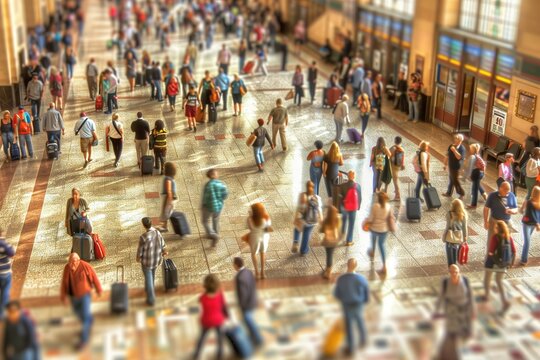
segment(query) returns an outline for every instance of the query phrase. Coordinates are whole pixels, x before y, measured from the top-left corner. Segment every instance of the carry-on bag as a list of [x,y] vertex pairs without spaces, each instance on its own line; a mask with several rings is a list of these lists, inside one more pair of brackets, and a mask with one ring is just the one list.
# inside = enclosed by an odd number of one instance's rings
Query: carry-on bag
[[230,326],[225,329],[225,336],[229,342],[231,346],[236,357],[240,359],[246,359],[251,357],[253,353],[253,348],[251,343],[247,336],[247,334],[243,331],[242,327],[238,325],[233,325],[235,326]]
[[355,144],[358,143],[362,142],[362,138],[360,134],[356,128],[349,128],[346,130],[349,138],[349,141]]
[[423,192],[424,198],[428,209],[431,210],[435,210],[440,208],[441,207],[441,203],[437,189],[429,184],[428,183],[427,187],[424,187]]
[[409,196],[406,200],[406,217],[408,221],[420,221],[421,219],[421,203],[420,199],[412,196],[410,182],[408,185],[409,192]]
[[[128,309],[128,286],[125,280],[124,273],[125,271],[124,266],[117,266],[117,276],[116,282],[111,285],[110,306],[111,313],[118,314],[127,313]],[[120,281],[118,269],[121,269],[122,271],[121,281]]]
[[152,175],[153,173],[154,161],[154,157],[149,155],[145,155],[147,156],[142,156],[141,161],[141,175]]
[[98,234],[96,233],[92,233],[91,236],[93,241],[94,255],[96,260],[102,260],[104,259],[106,255],[106,251],[105,247]]
[[176,234],[181,236],[182,237],[187,236],[185,235],[190,235],[191,233],[190,227],[187,221],[187,219],[184,213],[175,211],[171,214],[170,220],[175,233]]
[[72,240],[72,252],[78,254],[81,260],[88,262],[94,260],[94,252],[93,241],[92,237],[88,234],[84,232],[74,233]]
[[172,289],[177,290],[178,286],[178,271],[176,266],[172,259],[164,259],[163,264],[163,275],[165,292]]

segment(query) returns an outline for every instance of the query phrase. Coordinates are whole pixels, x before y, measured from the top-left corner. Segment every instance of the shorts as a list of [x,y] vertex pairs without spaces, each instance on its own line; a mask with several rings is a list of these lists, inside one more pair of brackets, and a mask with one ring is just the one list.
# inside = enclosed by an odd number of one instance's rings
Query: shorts
[[185,116],[187,117],[194,118],[196,115],[197,111],[197,107],[195,106],[186,105],[185,108]]
[[84,153],[88,152],[88,148],[92,146],[93,140],[93,138],[80,138],[80,147],[82,152]]
[[242,96],[239,92],[238,94],[233,93],[232,95],[233,101],[233,103],[238,104],[242,104]]

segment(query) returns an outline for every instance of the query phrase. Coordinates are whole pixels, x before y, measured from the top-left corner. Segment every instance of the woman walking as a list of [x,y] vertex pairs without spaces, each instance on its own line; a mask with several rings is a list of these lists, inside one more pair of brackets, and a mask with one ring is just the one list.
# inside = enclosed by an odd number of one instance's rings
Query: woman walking
[[326,268],[321,276],[329,281],[331,276],[333,264],[333,255],[335,248],[339,242],[341,231],[341,218],[337,208],[333,206],[329,206],[319,230],[323,235],[323,239],[321,245],[325,248],[326,256]]
[[234,112],[233,116],[240,116],[242,113],[242,101],[243,95],[248,91],[242,79],[240,79],[238,74],[234,74],[234,79],[230,84],[233,101],[233,108]]
[[56,67],[52,66],[51,68],[49,82],[49,87],[50,93],[52,97],[52,100],[55,104],[57,110],[62,112],[63,92],[63,79],[61,73],[59,73]]
[[114,167],[118,167],[119,161],[122,153],[123,147],[124,135],[123,124],[118,120],[119,118],[118,113],[113,113],[111,122],[106,128],[106,138],[110,139],[115,157]]
[[[266,279],[265,270],[265,255],[267,251],[270,234],[272,230],[270,216],[262,203],[256,203],[251,206],[250,215],[247,220],[248,226],[250,230],[249,237],[249,243],[255,274],[255,278],[257,278]],[[257,257],[260,253],[260,273],[257,262]]]
[[154,152],[155,162],[154,169],[160,169],[161,175],[163,175],[167,149],[167,135],[168,133],[162,120],[156,120],[155,126],[150,135],[151,148]]
[[[314,193],[314,185],[310,180],[306,184],[306,191],[300,194],[293,223],[294,227],[292,252],[297,253],[300,249],[300,255],[305,256],[309,250],[309,242],[314,226],[320,222],[322,218],[322,203],[320,197]],[[301,242],[299,247],[300,240]]]
[[328,197],[332,197],[332,191],[335,180],[339,177],[339,167],[343,165],[343,157],[341,153],[340,148],[337,142],[333,141],[328,151],[324,156],[322,166],[322,172],[325,180],[325,184],[328,196]]
[[256,55],[257,63],[257,67],[255,71],[257,73],[260,69],[265,77],[268,75],[267,64],[266,66],[267,59],[266,52],[263,46],[264,45],[257,45]]
[[529,199],[531,195],[532,189],[536,184],[536,179],[540,173],[540,147],[534,148],[530,157],[526,164],[526,174],[525,181],[527,192],[526,199]]
[[300,65],[297,65],[296,68],[294,75],[293,74],[292,84],[294,87],[294,99],[293,103],[299,106],[301,105],[301,99],[304,95],[303,90],[304,76],[302,72],[301,67]]
[[499,164],[498,171],[497,186],[499,187],[503,182],[507,182],[511,185],[511,190],[515,195],[514,182],[514,171],[513,167],[515,162],[514,155],[508,152],[505,156],[505,161]]
[[485,172],[486,164],[481,155],[480,154],[480,145],[477,143],[471,144],[469,149],[471,154],[469,158],[467,171],[466,173],[468,178],[470,178],[472,182],[471,197],[471,204],[467,205],[467,209],[476,209],[477,205],[478,197],[479,192],[485,201],[487,199],[487,195],[482,186],[481,181],[484,177]]
[[426,187],[429,182],[430,178],[430,161],[429,146],[429,142],[425,141],[421,141],[419,145],[419,149],[416,154],[413,158],[412,163],[417,174],[417,180],[415,190],[415,197],[419,198],[423,201],[420,196],[420,191],[422,186]]
[[357,102],[360,114],[360,116],[362,123],[362,133],[361,131],[362,141],[363,141],[368,124],[371,111],[371,106],[368,94],[364,93],[358,97]]
[[386,147],[385,141],[383,137],[379,137],[375,146],[371,149],[370,166],[373,170],[373,191],[374,193],[379,191],[381,187],[382,183],[382,174],[385,167],[391,156],[390,150]]
[[307,156],[307,160],[310,161],[310,169],[309,171],[310,179],[314,184],[315,190],[315,194],[319,195],[320,182],[322,177],[322,166],[325,153],[323,149],[323,141],[317,140],[314,144],[316,149],[311,151]]
[[372,262],[374,260],[374,256],[376,245],[378,244],[381,255],[382,263],[382,268],[377,272],[384,276],[387,272],[386,263],[385,242],[389,231],[395,232],[395,219],[391,207],[388,202],[388,195],[384,192],[378,192],[376,195],[376,202],[372,205],[370,213],[368,217],[365,221],[365,223],[371,233],[371,247],[368,251],[368,254]]
[[88,204],[86,200],[82,196],[81,191],[77,188],[72,188],[72,197],[67,200],[66,209],[65,223],[66,231],[68,235],[73,236],[75,230],[74,222],[80,221],[86,214],[90,209]]
[[64,61],[68,80],[71,80],[73,76],[74,67],[76,63],[76,59],[73,48],[72,47],[68,47],[65,52],[65,56]]
[[446,217],[446,226],[443,235],[443,241],[445,244],[448,266],[457,263],[459,247],[462,243],[467,242],[468,235],[467,218],[468,218],[467,213],[464,208],[463,202],[459,199],[454,199],[451,204],[451,208]]
[[188,121],[188,126],[187,130],[189,131],[193,130],[195,132],[197,131],[196,124],[196,119],[197,109],[201,103],[199,97],[196,92],[194,86],[190,85],[189,91],[185,97],[183,103],[184,112],[186,117]]
[[507,224],[504,221],[500,220],[495,223],[495,232],[488,242],[488,254],[485,263],[485,275],[484,279],[485,301],[489,301],[491,286],[491,279],[494,271],[495,273],[496,281],[502,304],[502,315],[506,312],[510,306],[510,302],[507,301],[504,287],[503,280],[508,268],[513,266],[515,258],[516,252],[515,244],[510,234]]
[[176,96],[179,94],[179,85],[178,78],[172,74],[171,75],[166,85],[166,91],[168,98],[170,109],[171,112],[175,111]]
[[0,128],[2,138],[2,142],[4,153],[5,153],[6,161],[9,161],[11,156],[11,148],[15,140],[11,114],[9,110],[4,110]]
[[203,284],[204,288],[204,293],[200,296],[199,300],[201,307],[201,332],[193,358],[198,360],[205,339],[209,331],[213,329],[216,331],[217,352],[216,359],[220,360],[223,359],[223,325],[228,317],[228,311],[224,296],[219,279],[214,274],[210,274],[205,277]]
[[265,144],[265,140],[268,140],[272,150],[274,149],[274,145],[271,140],[270,136],[268,132],[264,126],[264,119],[260,118],[257,121],[259,127],[255,129],[253,133],[256,137],[255,141],[252,146],[253,146],[254,155],[257,166],[259,172],[263,172],[263,165],[265,161],[263,152],[263,148]]
[[127,52],[127,57],[125,61],[126,73],[130,87],[130,91],[133,92],[135,87],[136,73],[137,73],[136,68],[137,70],[137,61],[134,57],[132,52],[130,51],[131,52]]
[[164,171],[162,171],[163,176],[164,175],[162,184],[161,195],[162,200],[161,211],[160,217],[161,227],[157,228],[160,232],[168,232],[168,222],[174,210],[174,202],[177,200],[176,183],[174,179],[177,171],[176,165],[171,162],[166,162],[164,166]]
[[144,77],[144,86],[151,83],[152,82],[151,75],[152,69],[151,62],[152,64],[151,58],[147,50],[143,50],[142,53],[142,60],[141,58],[142,66],[142,73]]
[[524,201],[519,212],[523,213],[522,221],[523,235],[523,246],[520,264],[524,266],[527,264],[531,237],[534,230],[540,231],[540,187],[534,185],[530,199]]
[[240,42],[238,49],[239,63],[239,69],[238,73],[243,73],[244,65],[245,67],[245,62],[247,51],[247,47],[244,39],[243,38]]

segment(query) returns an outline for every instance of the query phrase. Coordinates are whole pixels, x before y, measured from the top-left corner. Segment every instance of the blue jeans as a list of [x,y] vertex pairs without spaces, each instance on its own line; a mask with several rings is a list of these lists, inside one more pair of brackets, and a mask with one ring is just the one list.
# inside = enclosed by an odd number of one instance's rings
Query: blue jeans
[[253,149],[254,154],[256,163],[258,165],[264,163],[264,157],[262,149],[262,146],[254,146]]
[[263,339],[261,335],[258,327],[254,319],[253,315],[253,311],[249,310],[250,311],[245,311],[243,312],[243,316],[244,322],[247,328],[252,342],[255,346],[259,346],[263,344]]
[[362,137],[364,137],[366,129],[367,129],[369,119],[370,115],[368,112],[366,115],[361,115],[362,125]]
[[27,349],[26,349],[21,352],[8,357],[7,356],[7,360],[33,360],[38,358],[34,353],[35,350],[31,348]]
[[294,88],[295,88],[294,93],[294,99],[293,103],[296,104],[301,105],[302,92],[303,92],[302,86],[295,85]]
[[154,268],[147,268],[143,266],[142,265],[142,270],[144,275],[145,281],[145,290],[147,298],[146,299],[147,304],[152,305],[154,305],[155,301],[155,291],[154,287],[155,277],[155,273],[156,269]]
[[30,99],[31,105],[31,109],[32,115],[34,119],[39,119],[41,103],[41,99],[33,100],[35,99]]
[[371,248],[374,253],[375,251],[375,247],[377,242],[378,242],[380,253],[381,251],[381,256],[383,264],[384,266],[385,264],[385,242],[388,235],[388,232],[378,233],[380,232],[371,231]]
[[340,142],[342,141],[342,137],[343,127],[344,124],[342,120],[338,120],[334,119],[335,124],[336,128],[336,134],[335,141],[339,143]]
[[171,97],[169,94],[168,98],[169,102],[169,105],[175,106],[176,100],[176,95],[172,95]]
[[366,340],[367,336],[363,316],[363,304],[351,305],[347,305],[343,304],[343,308],[345,320],[346,335],[347,341],[347,348],[349,352],[354,353],[355,347],[354,334],[354,330],[353,326],[356,325],[359,333],[360,339],[360,345],[363,346],[366,344]]
[[423,172],[419,172],[421,173],[417,173],[417,181],[415,189],[415,196],[416,198],[420,198],[420,191],[423,184],[425,186],[427,182],[426,181]]
[[58,150],[60,153],[61,147],[61,140],[60,142],[61,136],[61,132],[60,130],[58,131],[47,131],[48,141],[49,142],[56,142],[58,145]]
[[66,63],[67,76],[69,80],[70,79],[73,77],[73,64],[71,63]]
[[408,98],[409,112],[408,119],[411,120],[419,120],[419,102],[417,101],[412,101],[409,99]]
[[92,325],[93,321],[93,317],[91,311],[91,293],[88,293],[79,298],[72,297],[71,300],[73,310],[81,322],[82,326],[81,338],[80,340],[82,344],[88,343],[90,335]]
[[[473,172],[474,177],[473,175],[474,180],[472,180],[471,199],[471,205],[473,206],[477,206],[478,194],[478,193],[482,194],[486,193],[485,192],[481,184],[481,181],[484,176],[484,172],[477,169],[476,168]],[[475,171],[478,174],[474,174]]]
[[5,306],[9,302],[10,298],[10,293],[12,281],[12,275],[13,274],[9,273],[8,274],[1,276],[0,277],[0,319],[3,319],[3,317]]
[[[351,211],[343,210],[342,213],[342,234],[345,234],[345,229],[347,228],[346,236],[346,243],[351,243],[353,239],[354,228],[357,210]],[[347,227],[347,223],[348,223],[348,227]]]
[[314,186],[314,190],[315,194],[319,195],[319,188],[322,175],[322,167],[318,167],[318,168],[312,165],[311,165],[309,170],[310,180],[313,182]]
[[114,99],[114,94],[110,93],[108,94],[107,95],[107,111],[108,113],[112,113],[113,109]]
[[[302,235],[300,249],[300,253],[303,254],[307,254],[309,249],[309,242],[314,226],[314,224],[305,224],[302,231]],[[296,245],[299,242],[300,238],[300,233],[295,226],[294,231],[293,237],[293,241]]]
[[23,135],[19,135],[20,146],[22,155],[23,158],[27,156],[26,151],[26,147],[28,150],[28,155],[33,158],[33,153],[32,136],[29,134],[25,134]]
[[216,359],[221,360],[223,357],[223,331],[221,327],[206,328],[202,327],[201,330],[201,334],[197,343],[197,345],[195,353],[193,358],[198,359],[203,344],[207,334],[209,330],[214,329],[216,330],[217,339],[217,354]]
[[14,133],[12,132],[8,132],[6,133],[2,133],[2,139],[3,149],[6,156],[7,158],[9,155],[9,151],[14,141]]
[[523,246],[521,258],[521,262],[526,263],[528,260],[530,241],[532,234],[537,226],[533,225],[522,224],[523,230]]
[[446,242],[446,244],[445,249],[446,247],[447,262],[448,266],[452,265],[453,264],[457,264],[458,254],[459,249],[460,245],[458,244],[454,244]]
[[162,91],[161,81],[159,80],[153,80],[154,87],[156,92],[154,97],[157,98],[158,101],[162,101],[163,100]]
[[240,56],[239,59],[239,72],[237,73],[241,74],[243,73],[243,69],[245,65],[245,56]]
[[357,104],[357,100],[360,95],[361,91],[361,88],[359,87],[353,87],[353,105],[355,105]]
[[380,188],[382,184],[381,178],[382,174],[382,170],[378,170],[374,168],[373,169],[373,191],[375,194],[376,190],[380,189]]

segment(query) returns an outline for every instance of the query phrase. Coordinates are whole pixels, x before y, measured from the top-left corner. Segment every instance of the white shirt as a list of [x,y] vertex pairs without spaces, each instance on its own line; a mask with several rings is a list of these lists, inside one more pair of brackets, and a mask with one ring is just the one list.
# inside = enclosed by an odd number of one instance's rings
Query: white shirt
[[[108,133],[110,138],[117,139],[121,139],[122,137],[123,136],[119,133],[118,133],[113,124],[113,121],[111,121],[111,122],[108,126],[109,131]],[[117,127],[119,131],[123,131],[123,127],[122,123],[118,121],[114,121],[116,126]]]

